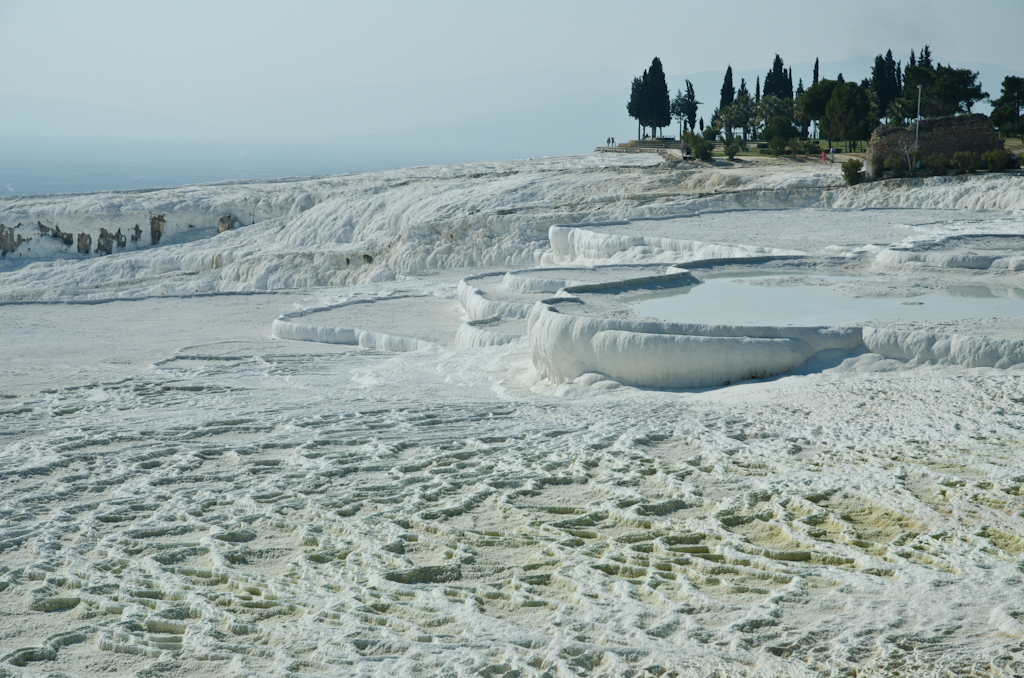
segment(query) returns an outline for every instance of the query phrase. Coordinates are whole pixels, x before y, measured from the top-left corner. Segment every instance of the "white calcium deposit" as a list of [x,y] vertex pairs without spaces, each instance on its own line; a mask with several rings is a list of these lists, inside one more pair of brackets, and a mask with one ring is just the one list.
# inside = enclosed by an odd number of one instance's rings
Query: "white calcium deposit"
[[594,155],[142,191],[0,198],[0,676],[906,676],[1013,676],[1024,671],[1024,318],[975,318],[824,327],[697,325],[635,317],[626,302],[699,284],[709,275],[844,273],[822,283],[847,296],[914,296],[966,286],[1024,290],[1024,180],[1019,174],[896,180],[845,188],[837,167],[757,159],[741,166],[665,163],[657,155]]

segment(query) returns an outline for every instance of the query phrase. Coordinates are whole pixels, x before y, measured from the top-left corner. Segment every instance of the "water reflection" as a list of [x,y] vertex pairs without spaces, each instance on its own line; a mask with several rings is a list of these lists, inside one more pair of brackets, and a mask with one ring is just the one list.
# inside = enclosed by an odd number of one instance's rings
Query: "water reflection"
[[803,276],[809,284],[790,286],[762,286],[750,283],[757,278],[746,277],[744,282],[737,281],[740,276],[706,279],[702,284],[649,295],[627,304],[636,314],[668,321],[715,324],[756,325],[834,325],[857,324],[869,321],[891,321],[906,320],[945,321],[979,318],[1024,316],[1024,289],[1004,286],[956,285],[914,297],[852,298],[837,293],[820,282],[857,281],[855,277],[829,276]]

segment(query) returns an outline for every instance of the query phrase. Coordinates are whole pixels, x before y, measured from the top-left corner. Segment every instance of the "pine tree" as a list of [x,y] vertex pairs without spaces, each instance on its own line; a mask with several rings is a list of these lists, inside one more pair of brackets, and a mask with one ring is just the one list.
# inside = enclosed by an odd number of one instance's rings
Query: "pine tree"
[[819,134],[824,134],[830,138],[829,122],[826,113],[826,109],[832,95],[839,83],[828,79],[821,79],[818,84],[813,84],[802,96],[799,107],[805,116],[813,121],[817,121],[817,127]]
[[733,85],[733,74],[731,66],[730,64],[726,71],[721,91],[719,109],[723,110],[728,106],[732,104],[735,98],[735,89]]
[[677,93],[670,103],[670,112],[673,118],[677,120],[679,124],[679,132],[680,138],[682,138],[683,132],[683,123],[686,119],[685,108],[685,98],[681,90],[677,89]]
[[1024,108],[1024,78],[1016,76],[1006,76],[1001,84],[1001,96],[992,102],[995,107],[989,120],[1007,137],[1019,133],[1024,140],[1024,117],[1020,114]]
[[908,66],[913,67],[917,66],[917,62],[915,56],[914,50],[912,48],[910,51],[910,55],[909,59]]
[[904,70],[901,86],[903,96],[895,100],[892,111],[894,115],[905,119],[915,117],[918,110],[918,90],[920,86],[920,112],[923,117],[946,116],[964,112],[970,113],[974,104],[988,97],[977,80],[979,74],[968,69],[957,69],[939,64],[934,67],[930,47],[926,45],[918,54],[916,60],[909,63]]
[[829,119],[830,133],[840,140],[846,141],[848,150],[851,141],[867,140],[870,136],[875,121],[871,120],[871,108],[868,95],[860,86],[854,83],[848,83],[836,87],[826,107],[826,115]]
[[1007,107],[1013,109],[1015,115],[1019,118],[1024,107],[1024,78],[1016,76],[1006,76],[1002,82],[1001,91],[1001,96],[992,102],[993,106],[998,107]]

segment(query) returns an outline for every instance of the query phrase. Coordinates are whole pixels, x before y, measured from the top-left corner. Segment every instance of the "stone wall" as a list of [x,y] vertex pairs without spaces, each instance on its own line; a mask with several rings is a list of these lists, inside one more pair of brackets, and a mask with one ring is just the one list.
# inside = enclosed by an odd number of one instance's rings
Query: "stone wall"
[[[920,123],[920,133],[918,148],[924,156],[941,153],[951,158],[954,153],[960,151],[974,151],[980,155],[989,150],[1003,148],[1003,143],[986,115],[979,114],[962,115],[922,119]],[[875,129],[868,146],[865,163],[865,171],[868,179],[874,179],[874,157],[884,159],[893,154],[902,155],[901,146],[913,143],[917,125],[913,123],[906,127],[882,126]]]

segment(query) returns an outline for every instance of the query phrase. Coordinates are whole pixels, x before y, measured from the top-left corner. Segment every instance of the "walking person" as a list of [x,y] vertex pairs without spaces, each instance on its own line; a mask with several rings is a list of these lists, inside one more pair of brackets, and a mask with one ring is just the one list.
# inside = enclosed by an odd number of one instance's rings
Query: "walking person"
[[821,155],[821,161],[822,165],[827,163],[826,156],[826,152],[823,148]]

